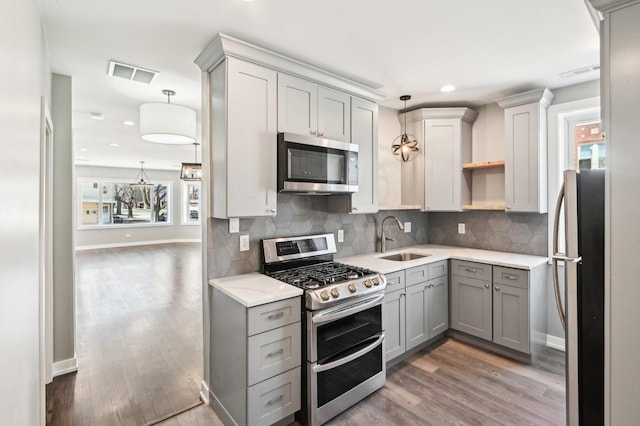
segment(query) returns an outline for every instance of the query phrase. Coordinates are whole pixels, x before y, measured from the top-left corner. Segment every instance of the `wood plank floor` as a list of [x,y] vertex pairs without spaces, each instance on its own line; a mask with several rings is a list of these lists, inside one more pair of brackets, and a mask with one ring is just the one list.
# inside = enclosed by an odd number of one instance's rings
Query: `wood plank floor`
[[78,372],[55,378],[47,387],[47,425],[142,425],[198,402],[203,367],[202,353],[201,245],[196,243],[179,243],[125,248],[83,251],[76,254],[76,296]]
[[[327,423],[332,426],[345,425],[389,426],[394,425],[500,425],[509,426],[532,425],[565,425],[564,354],[553,349],[546,349],[533,365],[522,364],[451,339],[432,350],[419,353],[390,369],[385,386],[375,393]],[[210,407],[203,405],[188,412],[162,423],[163,426],[183,426],[218,425],[222,424]]]

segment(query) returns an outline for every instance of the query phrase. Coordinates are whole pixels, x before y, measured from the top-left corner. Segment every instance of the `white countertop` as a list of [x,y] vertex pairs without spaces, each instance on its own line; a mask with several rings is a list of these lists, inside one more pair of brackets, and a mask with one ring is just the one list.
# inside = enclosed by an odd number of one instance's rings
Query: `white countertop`
[[[355,256],[335,259],[340,262],[373,270],[385,274],[446,259],[454,259],[484,263],[521,269],[530,270],[547,263],[548,258],[544,257],[520,254],[492,251],[460,247],[436,245],[427,244],[407,247],[400,249],[388,251],[384,254],[378,252]],[[381,259],[381,257],[402,252],[410,252],[420,254],[430,254],[430,256],[409,261],[396,261]]]
[[302,289],[274,279],[257,272],[244,274],[209,280],[210,285],[247,307],[251,307],[286,299],[302,295]]

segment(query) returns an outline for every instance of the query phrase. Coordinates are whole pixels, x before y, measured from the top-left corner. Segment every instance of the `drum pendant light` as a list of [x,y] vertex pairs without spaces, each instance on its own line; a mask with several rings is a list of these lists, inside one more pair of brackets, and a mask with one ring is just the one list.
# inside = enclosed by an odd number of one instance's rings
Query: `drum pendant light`
[[193,143],[195,150],[195,163],[182,163],[181,174],[180,179],[188,181],[198,181],[202,180],[202,164],[197,162],[197,151],[198,143]]
[[162,93],[167,96],[167,103],[149,103],[140,105],[140,115],[139,119],[140,127],[140,137],[145,141],[164,144],[190,144],[196,142],[196,112],[189,108],[179,105],[171,104],[170,98],[176,94],[173,90],[163,90]]
[[406,109],[406,102],[412,98],[408,95],[402,95],[399,100],[404,101],[404,132],[393,141],[392,146],[392,152],[395,158],[403,162],[408,162],[416,158],[419,152],[418,142],[415,136],[407,133],[406,116],[407,116]]

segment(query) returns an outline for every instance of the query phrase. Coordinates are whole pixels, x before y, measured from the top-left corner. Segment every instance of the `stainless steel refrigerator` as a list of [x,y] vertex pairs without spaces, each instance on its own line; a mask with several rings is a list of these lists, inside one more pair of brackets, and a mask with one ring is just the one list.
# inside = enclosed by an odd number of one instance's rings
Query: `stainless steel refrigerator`
[[[553,275],[558,311],[565,330],[566,356],[566,385],[567,425],[604,425],[604,201],[605,183],[604,170],[588,170],[584,171],[566,170],[564,174],[564,184],[559,196],[555,214],[553,246]],[[564,207],[564,225],[565,253],[558,253],[558,234],[560,227],[562,203]],[[558,279],[558,262],[564,262],[565,278],[564,304],[561,300]]]

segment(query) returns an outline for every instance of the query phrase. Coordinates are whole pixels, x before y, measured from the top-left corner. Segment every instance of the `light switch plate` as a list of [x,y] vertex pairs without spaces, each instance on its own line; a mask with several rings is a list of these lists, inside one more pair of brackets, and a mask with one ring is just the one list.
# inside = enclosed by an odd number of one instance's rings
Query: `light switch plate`
[[230,218],[229,221],[229,233],[238,233],[239,231],[239,218]]
[[404,222],[404,232],[406,233],[410,233],[411,231],[411,222]]
[[465,234],[465,224],[463,223],[458,223],[458,233],[461,234]]
[[240,245],[239,250],[242,251],[248,251],[249,249],[249,235],[240,235]]
[[340,242],[344,242],[344,230],[341,229],[337,231],[337,241]]

